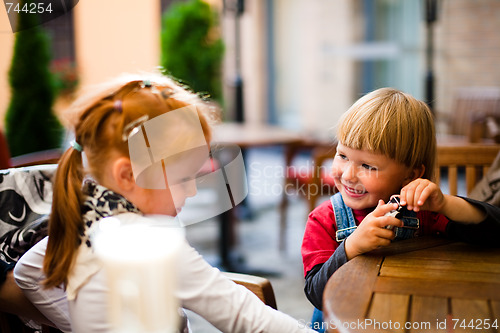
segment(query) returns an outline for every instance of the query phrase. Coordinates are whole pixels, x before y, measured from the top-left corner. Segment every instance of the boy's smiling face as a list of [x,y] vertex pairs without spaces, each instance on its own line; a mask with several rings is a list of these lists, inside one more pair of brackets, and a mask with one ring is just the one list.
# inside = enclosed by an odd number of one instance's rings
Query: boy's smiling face
[[407,184],[412,180],[412,169],[384,155],[374,153],[370,151],[349,148],[339,143],[332,167],[332,172],[336,187],[340,192],[346,205],[351,208],[356,210],[374,207],[378,204],[378,200],[388,201],[391,195],[398,194],[403,186]]

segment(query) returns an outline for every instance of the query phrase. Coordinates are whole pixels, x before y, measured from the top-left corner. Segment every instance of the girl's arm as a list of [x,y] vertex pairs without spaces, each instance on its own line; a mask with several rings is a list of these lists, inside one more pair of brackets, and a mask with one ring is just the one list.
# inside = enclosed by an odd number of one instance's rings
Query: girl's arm
[[48,237],[45,237],[21,257],[14,269],[14,277],[18,286],[22,289],[23,293],[36,308],[61,331],[68,332],[72,331],[70,322],[68,305],[65,290],[61,287],[45,289],[41,284],[45,277],[43,273],[43,261],[47,244]]
[[209,265],[196,251],[185,242],[181,251],[181,257],[178,261],[182,263],[179,274],[180,279],[176,294],[183,307],[192,311],[203,317],[223,332],[281,332],[286,333],[297,332],[314,332],[302,323],[285,314],[265,305],[257,296],[244,287],[236,284],[221,274],[219,270]]

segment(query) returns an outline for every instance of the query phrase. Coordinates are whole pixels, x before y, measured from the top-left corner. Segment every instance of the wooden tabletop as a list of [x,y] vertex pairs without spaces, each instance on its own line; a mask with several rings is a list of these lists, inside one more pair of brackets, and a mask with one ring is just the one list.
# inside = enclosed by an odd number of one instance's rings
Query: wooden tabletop
[[323,309],[329,332],[500,332],[500,248],[485,248],[435,237],[421,237],[400,242],[396,242],[387,248],[357,257],[347,263],[332,275],[325,288],[323,300]]

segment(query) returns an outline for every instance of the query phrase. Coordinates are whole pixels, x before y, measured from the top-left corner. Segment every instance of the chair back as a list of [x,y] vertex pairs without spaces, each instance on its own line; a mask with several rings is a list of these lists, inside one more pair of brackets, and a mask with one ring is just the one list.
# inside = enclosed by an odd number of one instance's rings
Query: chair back
[[[330,166],[326,162],[334,157],[336,149],[336,141],[325,139],[321,140],[312,138],[288,147],[285,159],[285,163],[287,167],[282,194],[282,198],[280,206],[280,218],[279,249],[283,252],[286,248],[286,243],[288,196],[296,190],[295,193],[306,199],[308,206],[308,212],[310,212],[316,207],[318,199],[322,196],[334,194],[336,191],[333,179],[330,174]],[[292,166],[292,162],[294,158],[300,151],[308,151],[311,155],[310,165],[304,166]],[[304,221],[308,218],[304,215]]]
[[[498,119],[500,116],[500,87],[460,87],[455,93],[453,107],[453,114],[450,118],[449,124],[450,126],[450,134],[455,135],[462,135],[471,137],[476,137],[478,133],[470,133],[476,131],[475,127],[478,127],[474,123],[479,121],[484,124],[484,120],[488,117],[493,117]],[[481,125],[480,132],[485,132],[485,127]],[[479,137],[485,137],[483,133],[479,133]]]
[[[17,160],[12,165],[22,165],[27,167],[2,170],[0,174],[1,178],[0,185],[0,206],[4,210],[0,214],[2,218],[0,222],[0,248],[3,257],[9,261],[16,261],[32,246],[46,234],[47,228],[47,221],[42,219],[42,215],[49,215],[52,197],[51,177],[55,174],[56,164],[36,166],[38,164],[48,162],[57,162],[56,155],[44,154],[28,154]],[[0,332],[11,333],[30,333],[35,332],[23,324],[16,315],[11,314],[0,311]],[[60,332],[59,330],[46,326],[42,326],[42,333]],[[20,220],[18,216],[24,216]]]
[[57,164],[59,160],[63,153],[62,149],[50,149],[47,150],[25,154],[20,156],[12,157],[10,161],[11,167],[23,167],[39,165],[48,164]]
[[245,287],[255,294],[263,302],[267,305],[277,310],[277,306],[274,291],[271,284],[269,280],[265,278],[253,275],[238,273],[234,273],[224,272],[223,274],[236,283]]
[[437,159],[436,182],[439,186],[441,182],[441,175],[444,168],[447,172],[449,187],[449,194],[453,195],[457,195],[458,191],[458,174],[460,169],[465,170],[465,179],[467,196],[484,174],[485,175],[500,150],[500,145],[483,145],[467,144],[459,146],[454,145],[446,146],[438,146],[437,151]]

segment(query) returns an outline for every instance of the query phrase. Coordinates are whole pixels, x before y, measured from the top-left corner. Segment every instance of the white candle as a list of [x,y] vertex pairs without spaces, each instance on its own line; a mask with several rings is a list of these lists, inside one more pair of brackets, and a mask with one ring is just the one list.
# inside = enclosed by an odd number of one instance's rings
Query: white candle
[[95,235],[93,242],[96,252],[103,262],[109,287],[109,319],[114,332],[137,332],[146,333],[174,332],[178,330],[179,316],[179,305],[174,293],[177,283],[177,260],[180,246],[184,236],[180,229],[167,226],[174,218],[166,217],[156,217],[148,218],[135,216],[132,223],[126,222],[128,214],[124,214],[125,218],[120,215],[114,217],[101,220],[99,231]]

